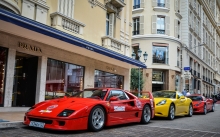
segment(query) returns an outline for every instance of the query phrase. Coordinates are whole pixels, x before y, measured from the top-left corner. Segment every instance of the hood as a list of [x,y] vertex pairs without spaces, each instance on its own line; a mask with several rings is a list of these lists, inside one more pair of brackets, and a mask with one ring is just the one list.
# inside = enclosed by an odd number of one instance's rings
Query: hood
[[76,110],[74,111],[82,109],[89,105],[91,105],[95,103],[102,101],[100,100],[88,98],[71,98],[63,97],[65,98],[51,100],[43,102],[40,103],[35,105],[33,110],[32,110],[27,114],[30,115],[37,116],[50,117],[54,117],[54,118],[64,110],[66,110],[65,109]]
[[155,105],[161,101],[164,100],[173,100],[170,98],[154,98]]

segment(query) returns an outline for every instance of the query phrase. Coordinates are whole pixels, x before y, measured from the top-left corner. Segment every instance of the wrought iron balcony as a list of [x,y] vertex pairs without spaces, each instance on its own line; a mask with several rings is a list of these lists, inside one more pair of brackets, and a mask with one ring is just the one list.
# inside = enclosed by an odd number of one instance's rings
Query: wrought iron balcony
[[163,3],[157,3],[157,6],[160,7],[165,7],[165,4]]
[[139,35],[139,30],[137,31],[133,31],[133,35]]
[[165,34],[165,30],[157,29],[157,34]]
[[137,9],[140,8],[140,3],[139,5],[135,5],[134,4],[133,9]]

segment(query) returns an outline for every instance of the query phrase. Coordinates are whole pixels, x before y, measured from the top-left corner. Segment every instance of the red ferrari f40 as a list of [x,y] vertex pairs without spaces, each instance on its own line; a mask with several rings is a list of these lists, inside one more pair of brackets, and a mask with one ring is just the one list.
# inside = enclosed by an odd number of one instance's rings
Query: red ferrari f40
[[121,89],[109,88],[93,88],[89,89],[86,89],[72,96],[68,97],[64,96],[63,98],[49,100],[41,102],[35,105],[28,110],[25,115],[23,124],[35,127],[42,128],[58,130],[84,130],[88,129],[92,131],[97,131],[101,130],[105,126],[109,126],[128,123],[134,122],[138,122],[146,124],[154,117],[154,110],[155,106],[153,96],[149,91],[149,98],[142,99],[137,97],[129,92],[125,91]]

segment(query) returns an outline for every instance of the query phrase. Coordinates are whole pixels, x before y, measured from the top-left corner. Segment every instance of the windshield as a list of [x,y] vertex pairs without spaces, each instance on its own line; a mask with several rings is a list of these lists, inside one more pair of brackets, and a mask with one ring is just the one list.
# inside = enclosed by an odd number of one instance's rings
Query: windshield
[[91,90],[86,90],[79,92],[72,96],[73,97],[87,98],[91,98],[102,99],[103,100],[107,92],[107,90],[103,90],[97,89],[92,90],[90,89]]
[[203,100],[201,96],[186,96],[189,98],[193,101],[202,101]]
[[176,98],[176,92],[174,91],[154,91],[153,93],[153,97],[156,98]]

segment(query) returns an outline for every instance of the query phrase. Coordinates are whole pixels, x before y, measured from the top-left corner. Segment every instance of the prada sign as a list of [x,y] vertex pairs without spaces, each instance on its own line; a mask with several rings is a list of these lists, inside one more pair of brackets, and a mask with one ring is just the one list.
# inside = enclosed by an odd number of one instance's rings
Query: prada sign
[[18,47],[26,50],[30,50],[30,51],[42,53],[42,52],[41,48],[35,46],[29,45],[31,44],[27,44],[20,42],[18,43]]
[[106,66],[106,69],[112,71],[116,72],[116,69],[112,67]]

